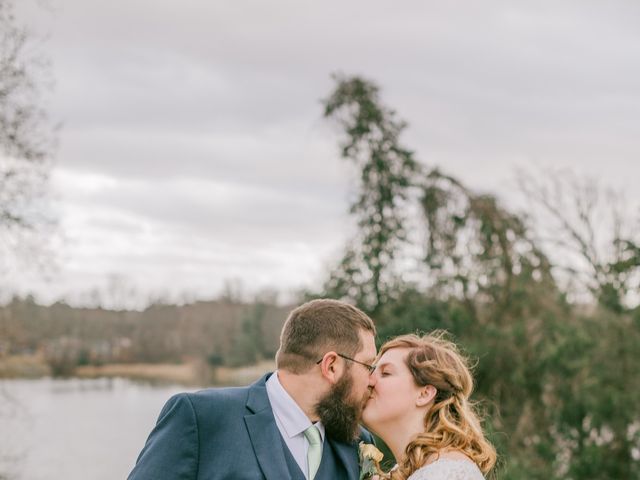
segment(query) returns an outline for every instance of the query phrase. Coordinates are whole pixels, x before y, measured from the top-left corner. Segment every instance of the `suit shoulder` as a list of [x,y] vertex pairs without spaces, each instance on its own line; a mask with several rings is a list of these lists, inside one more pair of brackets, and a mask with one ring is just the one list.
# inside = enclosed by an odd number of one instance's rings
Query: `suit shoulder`
[[375,440],[373,436],[368,430],[361,426],[359,428],[359,441],[361,441],[365,443],[368,443],[375,444]]
[[177,394],[186,396],[196,409],[202,406],[208,406],[216,405],[223,406],[240,405],[244,406],[245,405],[248,394],[249,387],[224,387],[220,388],[210,388],[191,393],[181,394]]

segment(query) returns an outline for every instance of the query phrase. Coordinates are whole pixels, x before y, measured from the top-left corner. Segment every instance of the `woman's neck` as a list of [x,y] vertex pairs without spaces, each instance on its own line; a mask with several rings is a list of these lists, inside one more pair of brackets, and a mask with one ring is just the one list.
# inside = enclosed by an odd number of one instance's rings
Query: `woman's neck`
[[388,425],[386,425],[381,429],[374,431],[385,443],[388,446],[399,465],[404,460],[406,449],[410,442],[416,438],[420,434],[424,432],[423,420],[423,416],[416,418],[409,418],[403,421],[395,421]]

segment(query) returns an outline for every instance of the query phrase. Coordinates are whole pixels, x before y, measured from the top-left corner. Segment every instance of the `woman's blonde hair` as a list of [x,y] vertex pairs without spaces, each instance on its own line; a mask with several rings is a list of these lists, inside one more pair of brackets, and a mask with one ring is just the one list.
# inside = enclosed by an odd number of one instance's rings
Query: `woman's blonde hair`
[[433,385],[437,390],[434,403],[424,417],[424,431],[411,441],[405,449],[405,459],[398,459],[398,468],[391,472],[390,479],[404,480],[426,463],[428,459],[442,452],[452,450],[461,452],[475,462],[484,474],[489,473],[496,461],[496,451],[484,436],[478,416],[469,398],[473,389],[473,380],[467,360],[460,352],[456,345],[445,338],[446,332],[438,331],[423,336],[411,335],[399,336],[385,343],[380,349],[379,356],[394,348],[405,348],[409,350],[405,362],[418,386]]

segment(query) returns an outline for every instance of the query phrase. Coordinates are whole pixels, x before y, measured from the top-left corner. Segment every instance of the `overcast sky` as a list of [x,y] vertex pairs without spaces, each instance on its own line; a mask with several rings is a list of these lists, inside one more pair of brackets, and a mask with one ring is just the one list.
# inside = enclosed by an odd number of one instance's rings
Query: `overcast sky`
[[351,231],[347,209],[356,174],[338,155],[337,130],[323,119],[320,101],[332,88],[331,72],[364,75],[381,85],[383,100],[410,124],[403,141],[425,165],[438,165],[476,189],[513,199],[514,168],[535,165],[565,167],[598,178],[638,201],[640,171],[640,3],[636,1],[370,1],[282,1],[48,0],[49,8],[40,8],[35,1],[19,0],[21,17],[38,35],[49,35],[41,50],[51,58],[56,85],[49,97],[51,118],[62,123],[53,181],[65,241],[58,254],[58,270],[45,282],[38,273],[21,274],[13,284],[22,291],[33,290],[45,301],[64,296],[78,300],[93,286],[104,288],[115,274],[143,292],[190,292],[193,297],[210,298],[218,293],[226,280],[241,281],[249,292],[269,287],[287,290],[320,284]]

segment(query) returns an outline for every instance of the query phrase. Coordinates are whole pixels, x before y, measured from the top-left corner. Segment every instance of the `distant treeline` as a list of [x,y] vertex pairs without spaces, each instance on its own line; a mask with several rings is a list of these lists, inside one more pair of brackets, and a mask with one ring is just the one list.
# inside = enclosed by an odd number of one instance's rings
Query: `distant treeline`
[[46,306],[38,305],[31,298],[23,299],[16,298],[0,309],[0,357],[12,355],[39,355],[46,360],[54,374],[70,374],[77,365],[99,365],[107,363],[176,363],[194,359],[203,360],[212,365],[237,366],[251,364],[263,359],[273,358],[278,346],[280,330],[289,309],[272,303],[258,302],[246,304],[224,300],[197,303],[182,306],[166,305],[153,305],[142,311],[114,311],[101,309],[77,308],[61,303]]

